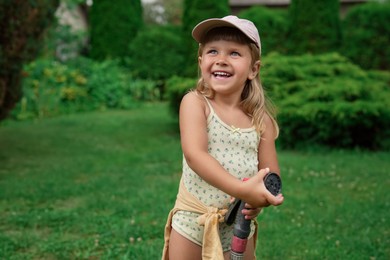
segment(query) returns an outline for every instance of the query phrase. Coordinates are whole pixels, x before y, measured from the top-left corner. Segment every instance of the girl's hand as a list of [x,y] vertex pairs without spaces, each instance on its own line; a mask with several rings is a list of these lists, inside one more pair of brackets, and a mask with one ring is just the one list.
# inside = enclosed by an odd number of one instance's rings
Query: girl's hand
[[245,219],[250,220],[248,219],[253,219],[257,218],[257,217],[260,213],[262,209],[263,208],[255,208],[250,205],[251,204],[246,203],[245,205],[245,209],[242,210],[242,214],[246,215],[245,216]]
[[243,194],[242,199],[254,208],[259,208],[266,207],[270,205],[276,206],[282,204],[284,200],[282,193],[275,196],[268,191],[265,186],[263,180],[265,176],[270,170],[266,168],[260,170],[257,174],[248,180],[242,183],[242,189],[243,187],[242,194]]
[[[241,213],[245,215],[245,219],[253,219],[257,218],[257,217],[260,213],[262,209],[263,208],[255,208],[250,205],[251,204],[245,203],[245,209],[243,209]],[[230,202],[230,204],[233,204],[235,202],[235,198],[233,197],[231,197]]]

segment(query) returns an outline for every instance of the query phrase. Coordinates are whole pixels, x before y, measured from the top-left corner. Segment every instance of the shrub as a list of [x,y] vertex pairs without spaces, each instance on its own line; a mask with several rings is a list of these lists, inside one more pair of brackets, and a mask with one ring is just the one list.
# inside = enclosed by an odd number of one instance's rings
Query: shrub
[[131,103],[134,101],[154,101],[159,99],[160,94],[155,82],[150,80],[135,79],[131,77],[130,72],[119,65],[119,61],[115,60],[106,60],[102,62],[98,62],[85,58],[79,58],[67,63],[70,67],[78,69],[87,79],[87,84],[88,92],[92,99],[93,109],[108,108],[131,108],[134,104]]
[[360,147],[372,149],[390,149],[390,91],[389,87],[390,73],[365,72],[345,58],[337,54],[327,54],[315,56],[307,55],[300,57],[286,57],[275,54],[265,58],[262,76],[263,82],[279,109],[278,120],[281,128],[280,143],[283,147],[293,148],[306,145],[317,144],[336,147]]
[[263,7],[259,6],[255,6],[240,12],[238,16],[252,21],[256,26],[258,28],[261,40],[262,50],[262,54],[267,53],[273,51],[281,53],[286,53],[286,36],[288,28],[288,23],[286,13],[282,11],[278,11]]
[[[78,66],[88,79],[87,89],[88,87],[88,93],[91,98],[91,104],[93,109],[118,108],[128,108],[129,104],[127,100],[130,96],[129,86],[127,82],[128,78],[116,60],[107,60],[100,62],[96,62],[86,59],[79,59],[74,61],[74,64],[70,63],[71,66],[77,68]],[[80,64],[84,61],[84,65]]]
[[390,41],[390,3],[367,3],[355,7],[348,12],[343,22],[343,33],[344,37],[342,50],[344,55],[348,57],[363,68],[370,69],[390,70]]
[[52,116],[68,112],[72,110],[83,110],[82,106],[86,104],[87,95],[86,78],[79,71],[68,68],[67,66],[52,60],[39,60],[28,64],[25,68],[25,77],[23,81],[23,96],[22,101],[18,108],[14,112],[19,119],[34,117],[45,117]]
[[130,85],[130,93],[131,97],[135,100],[142,101],[156,101],[161,99],[162,94],[159,88],[156,87],[156,82],[151,80],[149,80],[133,79]]
[[[390,73],[377,71],[364,71],[339,54],[333,53],[320,55],[286,56],[274,53],[263,58],[263,66],[261,70],[261,78],[268,95],[274,102],[278,109],[278,121],[281,129],[281,133],[278,141],[282,148],[296,148],[314,145],[321,145],[342,148],[390,149]],[[197,79],[175,77],[167,81],[167,94],[172,110],[177,117],[182,97],[191,89],[195,88]]]
[[102,110],[111,108],[120,109],[126,109],[135,106],[137,100],[147,100],[149,101],[158,100],[160,94],[156,88],[154,81],[140,80],[133,80],[122,68],[118,66],[116,61],[108,60],[101,62],[95,62],[89,59],[80,58],[64,64],[54,60],[44,59],[36,60],[25,67],[23,86],[24,95],[21,101],[13,112],[15,118],[22,119],[40,117],[47,117],[83,111]]

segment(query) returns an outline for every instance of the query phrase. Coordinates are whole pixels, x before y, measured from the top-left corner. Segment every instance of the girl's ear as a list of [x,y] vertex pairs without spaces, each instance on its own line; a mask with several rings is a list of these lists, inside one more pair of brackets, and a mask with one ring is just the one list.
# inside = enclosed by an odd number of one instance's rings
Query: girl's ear
[[249,74],[248,77],[249,80],[253,80],[258,74],[260,69],[260,61],[256,61],[254,65],[253,65]]
[[201,65],[202,57],[200,55],[198,58],[198,65],[200,66]]

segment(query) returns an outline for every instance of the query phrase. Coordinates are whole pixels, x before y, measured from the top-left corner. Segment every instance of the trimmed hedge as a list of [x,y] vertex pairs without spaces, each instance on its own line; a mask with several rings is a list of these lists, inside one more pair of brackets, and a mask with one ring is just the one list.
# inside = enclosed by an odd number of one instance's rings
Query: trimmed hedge
[[370,149],[390,149],[390,73],[380,72],[368,72],[364,71],[338,54],[327,54],[314,56],[310,55],[285,57],[277,54],[265,57],[262,77],[271,97],[279,109],[278,120],[281,128],[280,143],[283,147],[292,148],[314,144],[345,148],[362,147]]
[[[274,53],[264,57],[261,72],[261,78],[268,94],[278,108],[278,120],[281,131],[278,141],[280,146],[284,148],[297,148],[315,145],[343,148],[350,148],[359,147],[367,149],[390,149],[390,73],[377,71],[365,71],[338,54],[334,53],[320,55],[286,56]],[[173,78],[168,82],[168,90],[171,109],[177,113],[181,99],[186,92],[196,86],[196,79]]]

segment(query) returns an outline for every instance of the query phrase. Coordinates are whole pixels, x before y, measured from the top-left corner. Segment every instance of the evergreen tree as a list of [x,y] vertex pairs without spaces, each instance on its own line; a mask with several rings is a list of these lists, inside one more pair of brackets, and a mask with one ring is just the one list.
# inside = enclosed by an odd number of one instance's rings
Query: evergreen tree
[[198,44],[194,40],[191,35],[192,30],[194,26],[203,20],[210,18],[220,18],[229,15],[230,11],[229,4],[228,0],[207,1],[197,0],[184,0],[183,25],[183,41],[186,47],[186,51],[187,51],[185,56],[187,60],[186,72],[184,73],[188,76],[197,76],[197,52]]
[[341,38],[341,28],[339,16],[339,0],[324,0],[320,1],[304,0],[292,0],[289,11],[290,13],[290,24],[288,36],[289,46],[289,53],[295,54],[299,54],[308,52],[313,53],[321,53],[336,50],[340,44]]
[[377,69],[390,71],[390,2],[385,3],[375,2],[370,2],[352,8],[347,14],[343,22],[343,42],[342,53],[363,68],[368,69]]
[[90,11],[90,44],[91,42],[90,56],[95,59],[115,58],[127,56],[128,46],[131,40],[134,39],[137,33],[143,25],[141,0],[118,0],[114,2],[110,0],[97,0],[99,1],[94,1]]
[[37,0],[33,1],[15,0],[4,0],[0,2],[0,40],[1,44],[0,49],[0,120],[5,118],[9,112],[19,100],[22,95],[21,77],[23,65],[36,57],[41,49],[45,31],[53,21],[55,12],[59,4],[59,0]]
[[262,56],[273,52],[286,53],[286,43],[285,41],[288,28],[287,12],[284,10],[276,10],[261,6],[254,6],[242,11],[237,15],[241,18],[247,19],[253,22],[259,31],[261,43],[261,51]]

